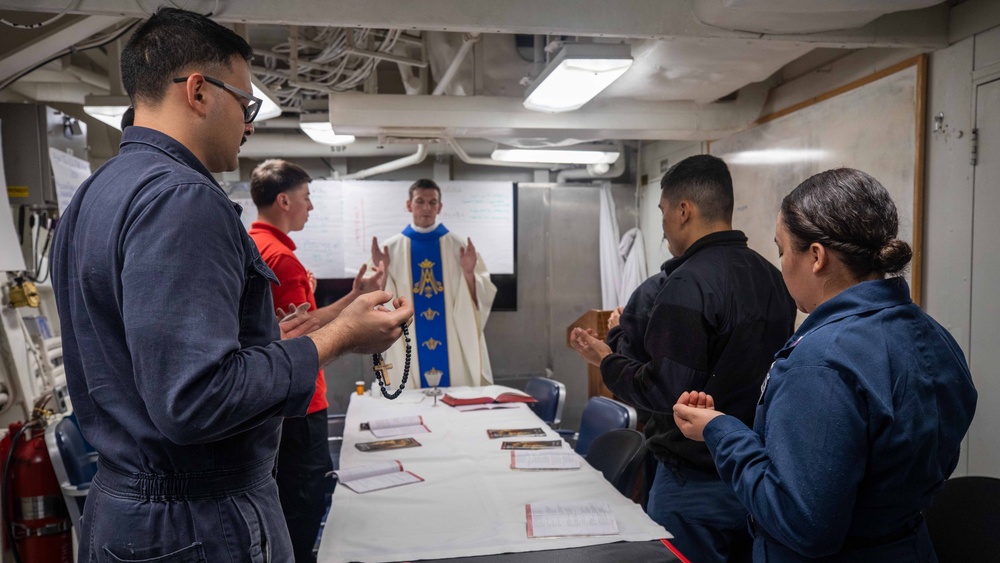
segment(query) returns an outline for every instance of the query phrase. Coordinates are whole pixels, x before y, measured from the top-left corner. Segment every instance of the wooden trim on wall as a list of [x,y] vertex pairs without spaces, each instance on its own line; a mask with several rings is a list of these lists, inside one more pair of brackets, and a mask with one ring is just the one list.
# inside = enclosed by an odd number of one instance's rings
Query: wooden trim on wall
[[917,72],[916,97],[915,110],[916,114],[915,127],[915,151],[913,230],[913,239],[912,280],[911,295],[916,305],[921,305],[923,296],[924,220],[925,203],[926,153],[926,114],[927,80],[929,57],[925,54],[916,57]]

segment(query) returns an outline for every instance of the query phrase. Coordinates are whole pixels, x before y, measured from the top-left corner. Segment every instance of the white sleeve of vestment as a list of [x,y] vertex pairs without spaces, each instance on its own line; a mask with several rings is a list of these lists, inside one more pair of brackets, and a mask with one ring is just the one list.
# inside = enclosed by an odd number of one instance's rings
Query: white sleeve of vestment
[[459,248],[463,246],[464,239],[449,236],[448,240],[443,240],[442,251],[449,259],[444,260],[445,278],[455,280],[454,297],[448,315],[448,322],[454,326],[463,362],[469,371],[471,385],[493,384],[492,371],[483,331],[496,295],[496,286],[490,281],[490,276],[481,255],[477,254],[477,263],[474,276],[478,306],[473,300],[469,285],[461,268]]

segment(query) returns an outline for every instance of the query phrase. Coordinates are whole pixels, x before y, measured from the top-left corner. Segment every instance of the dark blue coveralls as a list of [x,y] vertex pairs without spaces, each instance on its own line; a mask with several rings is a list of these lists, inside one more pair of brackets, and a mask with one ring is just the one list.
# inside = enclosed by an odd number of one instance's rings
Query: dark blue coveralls
[[268,283],[275,279],[239,220],[241,208],[230,200],[195,156],[175,140],[154,130],[133,126],[124,131],[120,154],[99,169],[81,187],[58,224],[52,255],[52,276],[61,323],[65,367],[71,398],[85,436],[100,453],[99,469],[89,492],[80,533],[80,561],[232,562],[291,561],[292,554],[272,475],[282,416],[304,416],[313,393],[319,364],[316,347],[308,337],[280,341]]

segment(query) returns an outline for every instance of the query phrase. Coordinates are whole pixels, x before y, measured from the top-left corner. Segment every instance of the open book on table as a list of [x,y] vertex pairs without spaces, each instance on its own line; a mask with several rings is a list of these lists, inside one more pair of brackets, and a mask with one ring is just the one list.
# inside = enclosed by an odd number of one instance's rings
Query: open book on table
[[397,460],[393,460],[345,469],[341,469],[334,472],[337,476],[338,483],[358,493],[364,493],[423,481],[423,479],[411,472],[404,470],[401,462]]
[[532,538],[576,536],[602,536],[619,534],[616,518],[610,506],[604,502],[566,502],[564,503],[531,503],[525,505],[527,537]]
[[370,430],[375,437],[384,438],[424,433],[429,433],[430,431],[424,423],[421,416],[410,416],[408,417],[403,417],[380,419],[373,420],[361,424],[361,430]]
[[458,390],[454,390],[444,395],[442,401],[447,404],[453,406],[504,403],[514,403],[518,402],[529,403],[538,402],[533,397],[523,392],[500,386],[486,386],[478,388]]

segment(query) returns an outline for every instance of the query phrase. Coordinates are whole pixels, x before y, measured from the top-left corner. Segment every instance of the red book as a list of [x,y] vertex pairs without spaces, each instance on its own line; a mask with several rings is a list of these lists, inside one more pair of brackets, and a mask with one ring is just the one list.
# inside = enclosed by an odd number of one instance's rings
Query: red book
[[498,389],[492,389],[488,387],[475,389],[445,394],[442,399],[443,403],[453,406],[500,403],[508,403],[517,402],[530,403],[537,402],[537,400],[529,395],[519,391],[513,390],[508,390],[502,391]]

